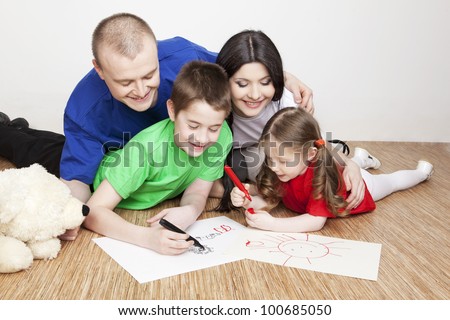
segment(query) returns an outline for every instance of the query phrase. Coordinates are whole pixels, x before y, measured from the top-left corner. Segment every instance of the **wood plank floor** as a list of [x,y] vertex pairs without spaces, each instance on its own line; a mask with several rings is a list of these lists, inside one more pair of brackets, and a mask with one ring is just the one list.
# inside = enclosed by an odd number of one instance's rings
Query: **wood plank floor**
[[[376,211],[350,218],[329,220],[324,228],[317,234],[354,240],[382,243],[382,249],[378,281],[371,281],[280,266],[248,260],[239,261],[146,283],[140,284],[105,253],[91,240],[99,236],[83,228],[76,241],[64,243],[58,258],[50,261],[35,261],[31,269],[13,274],[0,274],[0,299],[170,299],[174,300],[213,299],[235,300],[240,299],[301,299],[424,299],[433,300],[450,298],[449,286],[450,239],[449,228],[450,196],[450,143],[350,142],[350,146],[362,146],[382,160],[382,167],[377,171],[381,173],[407,168],[415,168],[418,159],[426,159],[434,164],[435,172],[431,180],[421,184],[413,189],[396,193],[378,202]],[[117,213],[134,223],[144,225],[147,217],[163,209],[177,204],[177,200],[170,200],[150,210],[142,211],[117,210]],[[240,212],[233,212],[227,216],[241,223],[246,224]],[[219,213],[206,211],[200,218],[216,217]],[[292,215],[288,210],[279,208],[277,215]],[[210,199],[207,209],[212,209],[217,203],[217,199]],[[0,170],[12,166],[4,161],[0,161]]]

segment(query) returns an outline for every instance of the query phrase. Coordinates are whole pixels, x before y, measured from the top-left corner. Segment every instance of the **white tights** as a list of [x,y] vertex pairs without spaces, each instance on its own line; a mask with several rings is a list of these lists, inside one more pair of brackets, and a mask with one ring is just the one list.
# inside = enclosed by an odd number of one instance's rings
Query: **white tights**
[[375,201],[379,200],[397,191],[404,190],[412,187],[427,179],[428,175],[421,170],[402,170],[398,171],[388,174],[378,174],[374,175],[363,169],[361,169],[361,173],[366,185],[374,200]]

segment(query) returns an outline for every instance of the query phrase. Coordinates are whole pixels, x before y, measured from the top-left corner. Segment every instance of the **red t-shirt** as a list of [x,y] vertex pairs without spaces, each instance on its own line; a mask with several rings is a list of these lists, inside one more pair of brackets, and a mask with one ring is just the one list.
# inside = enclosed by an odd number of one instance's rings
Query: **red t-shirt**
[[[314,170],[312,166],[309,166],[304,174],[282,184],[286,193],[282,199],[285,206],[291,210],[300,213],[308,213],[314,216],[321,216],[331,218],[335,218],[336,216],[332,214],[328,208],[324,199],[314,199],[313,194],[312,180],[314,175]],[[360,205],[350,211],[350,214],[355,214],[373,211],[376,205],[366,186],[364,198]],[[338,193],[346,199],[347,199],[348,195],[344,185]]]

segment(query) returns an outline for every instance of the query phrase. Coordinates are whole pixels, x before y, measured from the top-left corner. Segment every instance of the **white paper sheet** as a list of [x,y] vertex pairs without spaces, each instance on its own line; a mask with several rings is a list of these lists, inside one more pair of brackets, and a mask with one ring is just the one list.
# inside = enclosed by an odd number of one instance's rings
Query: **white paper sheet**
[[235,239],[239,232],[244,226],[224,216],[196,221],[187,231],[192,236],[199,240],[201,244],[205,246],[206,250],[202,251],[193,245],[190,250],[178,256],[172,256],[162,255],[150,250],[120,241],[105,237],[94,239],[92,240],[99,246],[128,272],[140,283],[143,283],[179,274],[214,266],[242,259],[243,258],[222,254],[226,249]]
[[316,271],[372,280],[377,280],[381,251],[381,244],[341,239],[309,234],[299,233],[278,233],[247,228],[240,233],[236,240],[226,251],[230,254],[244,258],[286,266],[299,268]]

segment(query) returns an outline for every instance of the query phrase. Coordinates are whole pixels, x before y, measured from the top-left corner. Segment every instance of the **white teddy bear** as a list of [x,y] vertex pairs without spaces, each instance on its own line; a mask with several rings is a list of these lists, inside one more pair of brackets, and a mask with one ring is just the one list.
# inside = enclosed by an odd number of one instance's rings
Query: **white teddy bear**
[[18,169],[8,169],[0,172],[0,273],[10,273],[19,271],[30,267],[34,259],[54,259],[62,247],[58,236],[62,234],[68,229],[72,229],[81,225],[89,211],[88,207],[71,195],[69,188],[55,176],[49,173],[40,164],[34,164],[29,167]]

